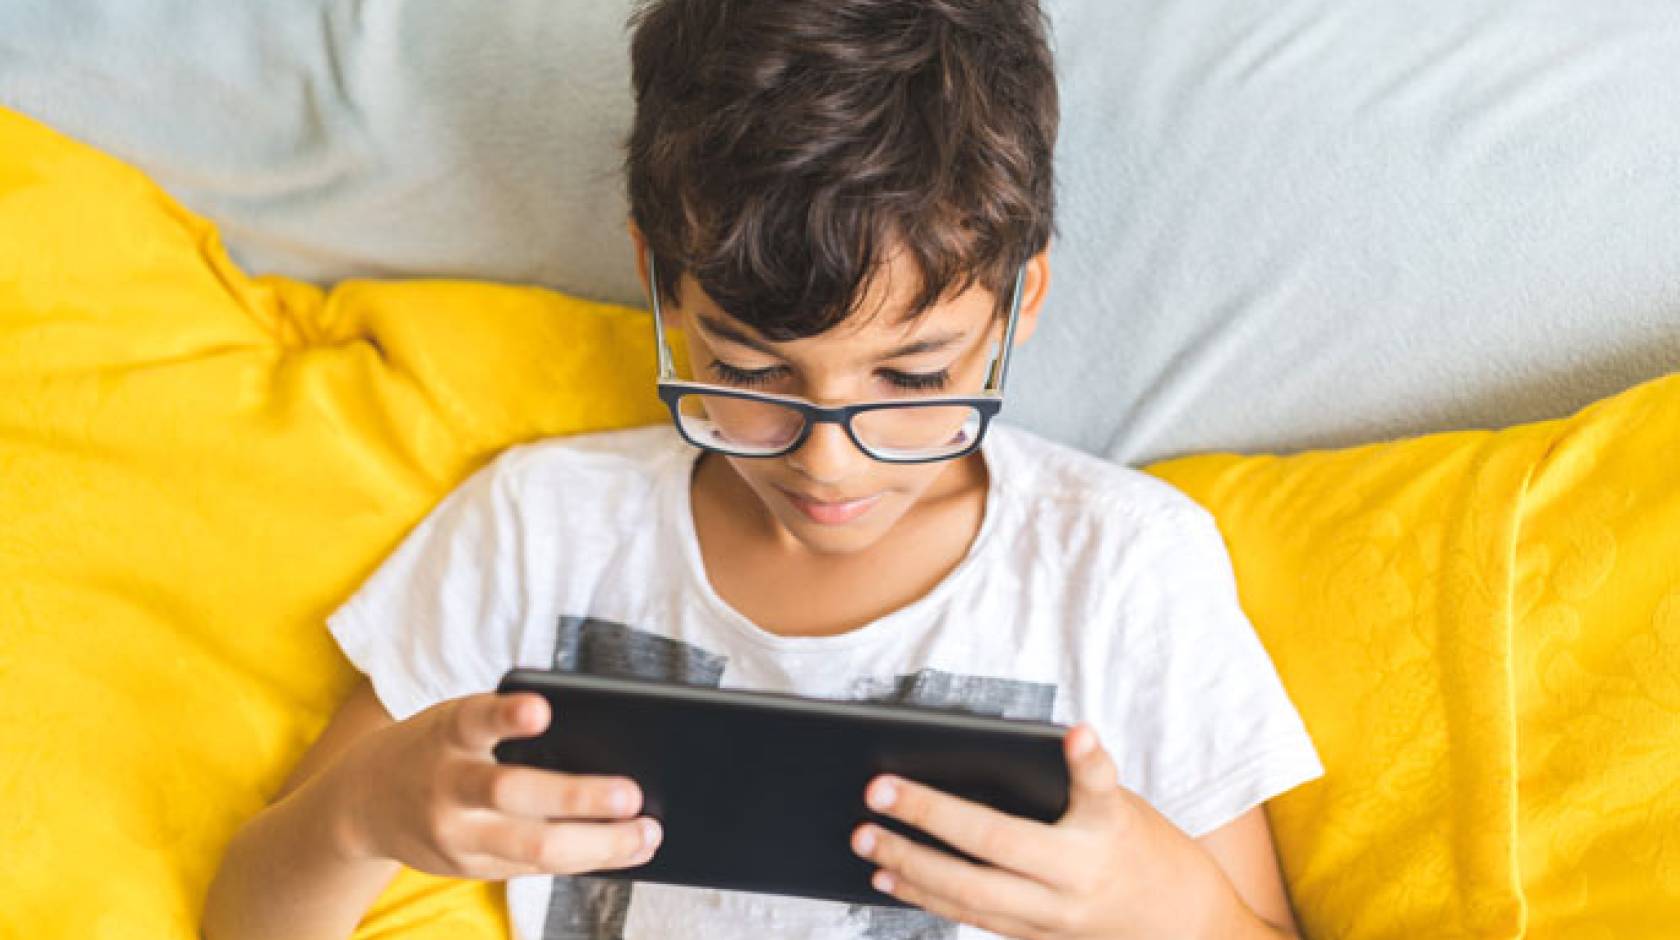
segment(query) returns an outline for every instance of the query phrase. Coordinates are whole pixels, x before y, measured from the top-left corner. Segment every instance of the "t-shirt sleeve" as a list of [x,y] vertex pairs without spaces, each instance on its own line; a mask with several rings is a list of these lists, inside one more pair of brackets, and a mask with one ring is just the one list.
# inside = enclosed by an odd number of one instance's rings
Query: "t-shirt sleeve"
[[1110,663],[1110,676],[1121,676],[1130,687],[1111,697],[1121,707],[1112,727],[1122,739],[1107,741],[1120,766],[1123,781],[1192,838],[1207,835],[1267,800],[1322,775],[1323,769],[1302,721],[1239,602],[1230,558],[1211,514],[1187,501],[1180,510],[1154,519],[1140,538],[1143,548],[1129,577],[1120,615],[1126,640],[1114,649],[1126,662]]
[[505,458],[480,469],[438,505],[340,608],[328,617],[327,627],[351,662],[368,677],[378,698],[395,720],[403,720],[440,701],[494,689],[503,674],[518,661],[523,617],[515,578],[523,541]]

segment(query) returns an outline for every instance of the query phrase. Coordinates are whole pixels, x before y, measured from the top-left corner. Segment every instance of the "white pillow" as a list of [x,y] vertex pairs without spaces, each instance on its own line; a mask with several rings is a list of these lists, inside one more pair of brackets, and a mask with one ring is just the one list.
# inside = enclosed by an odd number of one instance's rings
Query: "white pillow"
[[[1016,362],[1007,418],[1128,462],[1212,448],[1287,449],[1553,416],[1680,363],[1680,112],[1669,100],[1680,83],[1680,5],[1670,0],[1278,0],[1049,0],[1063,81],[1063,132],[1058,148],[1061,233],[1046,324]],[[493,4],[354,2],[16,0],[0,7],[0,100],[139,164],[190,206],[217,220],[244,266],[327,282],[350,276],[465,276],[543,283],[582,296],[639,302],[624,225],[620,146],[629,124],[626,0],[500,0]]]

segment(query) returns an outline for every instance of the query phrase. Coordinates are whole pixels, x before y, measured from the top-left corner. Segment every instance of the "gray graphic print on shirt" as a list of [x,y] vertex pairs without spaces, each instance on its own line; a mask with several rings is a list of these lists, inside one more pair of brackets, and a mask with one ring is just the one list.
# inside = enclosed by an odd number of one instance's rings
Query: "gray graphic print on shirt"
[[1056,689],[1055,685],[1002,678],[962,675],[931,669],[923,669],[911,675],[885,680],[866,677],[852,683],[851,698],[876,702],[955,710],[981,716],[1044,721],[1052,720]]
[[709,687],[718,687],[726,664],[725,658],[688,644],[609,621],[567,616],[560,619],[553,659],[553,669],[617,678],[654,680]]
[[[567,616],[560,619],[552,667],[561,671],[718,687],[728,659],[692,645],[609,621]],[[913,674],[883,679],[868,677],[854,681],[849,691],[852,699],[960,710],[986,716],[1051,720],[1056,691],[1053,685],[924,669]],[[554,878],[543,930],[543,940],[622,940],[634,886],[632,882],[581,876]],[[960,925],[923,911],[885,906],[850,905],[847,919],[857,927],[857,935],[868,940],[954,940]]]

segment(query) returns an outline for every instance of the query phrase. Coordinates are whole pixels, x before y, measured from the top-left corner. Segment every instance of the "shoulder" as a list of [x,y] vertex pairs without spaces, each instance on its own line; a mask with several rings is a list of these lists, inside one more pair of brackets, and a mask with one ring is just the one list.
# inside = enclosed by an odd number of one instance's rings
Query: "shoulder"
[[1138,629],[1153,630],[1161,621],[1148,613],[1180,610],[1234,595],[1230,555],[1213,516],[1179,489],[1139,470],[1048,441],[1017,428],[1003,426],[987,455],[998,507],[995,537],[1005,548],[1003,557],[1018,570],[1047,578],[1065,592],[1084,619],[1132,622]]
[[602,507],[620,513],[640,499],[649,498],[664,475],[674,471],[673,464],[692,457],[691,450],[668,425],[653,426],[537,440],[507,448],[476,475],[479,485],[500,497],[523,506],[544,503]]
[[1167,482],[1132,467],[1075,450],[1010,425],[998,425],[988,439],[988,470],[997,476],[993,487],[1001,499],[1015,511],[1018,524],[1059,527],[1067,533],[1110,543],[1156,543],[1218,532],[1211,515],[1191,498]]

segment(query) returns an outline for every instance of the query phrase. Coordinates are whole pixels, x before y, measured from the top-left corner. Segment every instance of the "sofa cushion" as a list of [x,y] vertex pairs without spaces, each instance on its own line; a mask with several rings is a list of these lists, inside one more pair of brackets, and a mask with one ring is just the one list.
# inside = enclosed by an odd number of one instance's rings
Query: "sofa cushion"
[[1565,419],[1489,432],[1454,433],[1292,457],[1209,455],[1157,465],[1153,471],[1189,492],[1217,517],[1230,548],[1243,602],[1320,750],[1327,775],[1270,803],[1271,818],[1292,893],[1310,936],[1334,937],[1657,937],[1680,921],[1680,616],[1680,373],[1627,390]]

